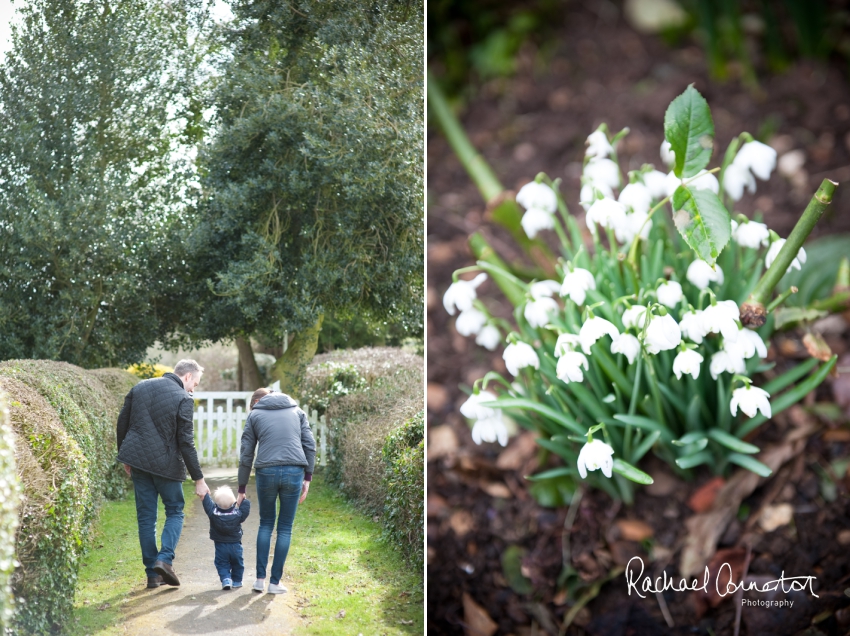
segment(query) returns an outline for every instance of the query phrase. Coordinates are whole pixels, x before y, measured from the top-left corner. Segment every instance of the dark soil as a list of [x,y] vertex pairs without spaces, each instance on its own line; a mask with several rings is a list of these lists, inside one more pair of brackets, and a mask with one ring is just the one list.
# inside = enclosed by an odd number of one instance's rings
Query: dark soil
[[[804,173],[792,181],[776,173],[736,206],[738,213],[762,212],[769,226],[786,237],[823,177],[841,182],[830,210],[815,229],[813,237],[850,231],[850,89],[843,67],[800,61],[782,75],[760,75],[756,92],[733,80],[723,84],[709,81],[703,50],[691,43],[670,49],[655,37],[638,35],[620,18],[607,22],[588,8],[572,4],[556,34],[557,47],[545,57],[529,44],[522,51],[517,76],[483,85],[466,107],[461,122],[506,188],[515,190],[542,171],[565,180],[561,187],[573,214],[584,216],[577,203],[585,137],[603,121],[614,131],[626,126],[632,130],[620,147],[620,165],[632,170],[649,161],[658,167],[664,109],[691,82],[712,106],[719,152],[741,131],[763,134],[782,152],[800,148],[805,154]],[[492,354],[457,334],[440,301],[454,270],[474,262],[465,242],[471,232],[480,230],[501,254],[516,254],[508,235],[488,222],[484,203],[434,124],[428,134],[428,426],[449,425],[459,440],[457,451],[428,463],[428,634],[463,634],[465,593],[496,622],[500,634],[556,633],[569,606],[558,588],[566,510],[540,507],[528,493],[524,476],[539,469],[533,448],[509,468],[496,467],[502,448],[496,445],[475,446],[458,408],[465,398],[458,385],[470,385],[491,369],[505,372],[500,350]],[[740,634],[844,634],[850,630],[850,480],[828,476],[830,462],[850,456],[850,438],[838,419],[810,438],[804,451],[754,492],[723,537],[721,547],[751,546],[750,575],[817,576],[817,597],[801,593],[776,598],[796,600],[789,609],[744,607],[740,624]],[[571,562],[586,582],[602,579],[612,567],[640,554],[653,574],[675,575],[692,493],[712,477],[708,472],[660,497],[640,491],[632,508],[621,507],[599,492],[585,495],[571,533]],[[715,607],[702,608],[693,593],[668,592],[663,595],[675,627],[669,628],[655,596],[629,596],[622,574],[605,585],[569,629],[569,634],[733,634],[736,606],[730,598]],[[747,519],[746,511],[756,512],[766,500],[793,505],[793,522],[769,533]],[[500,559],[508,546],[523,548],[522,573],[533,583],[534,592],[518,595],[506,582]],[[807,413],[799,409],[776,418],[759,433],[758,444],[779,439]],[[652,538],[641,543],[624,541],[617,529],[621,520],[643,520],[652,530]],[[849,343],[846,329],[829,341],[836,353],[845,353]],[[500,301],[484,287],[485,302],[493,309]],[[663,466],[649,462],[643,467],[654,474],[663,473]],[[830,400],[830,386],[823,386],[816,400]]]

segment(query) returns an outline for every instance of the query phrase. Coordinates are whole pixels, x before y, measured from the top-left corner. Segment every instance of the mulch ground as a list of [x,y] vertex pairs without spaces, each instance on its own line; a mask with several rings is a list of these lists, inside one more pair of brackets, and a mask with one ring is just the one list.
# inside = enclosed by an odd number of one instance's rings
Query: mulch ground
[[[670,49],[657,38],[635,34],[621,18],[605,21],[589,9],[572,4],[556,35],[558,46],[544,57],[530,44],[521,51],[517,76],[484,84],[466,106],[461,122],[507,189],[515,190],[542,171],[561,178],[571,212],[584,216],[577,203],[585,137],[603,121],[614,131],[626,126],[632,130],[620,148],[620,165],[632,170],[649,161],[659,167],[663,114],[669,102],[691,82],[708,99],[715,120],[717,145],[721,150],[741,131],[768,132],[779,151],[803,150],[806,164],[792,180],[775,175],[735,207],[749,216],[759,210],[770,227],[786,237],[822,178],[841,182],[832,206],[811,236],[850,232],[850,85],[843,65],[800,62],[781,75],[761,75],[757,92],[737,82],[715,83],[708,78],[703,50],[689,42]],[[490,369],[505,372],[500,352],[492,354],[457,334],[440,301],[454,270],[474,262],[465,242],[472,231],[480,231],[501,254],[516,255],[509,236],[487,221],[484,203],[434,124],[428,132],[428,425],[448,425],[458,442],[428,463],[428,634],[470,634],[470,623],[505,634],[557,633],[569,606],[556,581],[562,569],[565,509],[544,508],[533,501],[523,476],[540,469],[537,452],[526,436],[514,439],[505,451],[497,445],[475,446],[458,408],[465,398],[458,385],[470,385]],[[817,597],[803,593],[776,596],[796,601],[788,609],[744,607],[740,621],[740,634],[846,634],[850,628],[850,479],[835,474],[834,463],[850,456],[850,436],[840,413],[816,418],[803,409],[793,409],[774,419],[755,440],[759,445],[779,440],[796,426],[819,425],[801,452],[744,500],[739,518],[732,522],[719,542],[732,565],[748,560],[743,545],[750,545],[747,573],[765,580],[785,576],[817,576]],[[585,582],[594,582],[638,554],[653,574],[675,575],[693,495],[714,478],[707,470],[690,483],[674,482],[662,464],[650,461],[644,466],[663,487],[638,492],[635,505],[626,509],[597,491],[584,496],[570,534],[570,561]],[[607,584],[579,614],[567,634],[733,634],[737,604],[728,598],[716,604],[693,593],[666,592],[662,597],[671,621],[666,621],[656,595],[629,595],[622,575]],[[522,573],[534,590],[520,595],[507,583],[500,559],[510,545],[521,550]],[[793,507],[793,521],[769,532],[754,520],[756,511],[784,504]],[[829,341],[844,367],[850,365],[847,323]],[[830,380],[806,404],[833,400]],[[773,345],[772,356],[783,366],[788,349]],[[495,296],[484,301],[498,313],[510,314]]]

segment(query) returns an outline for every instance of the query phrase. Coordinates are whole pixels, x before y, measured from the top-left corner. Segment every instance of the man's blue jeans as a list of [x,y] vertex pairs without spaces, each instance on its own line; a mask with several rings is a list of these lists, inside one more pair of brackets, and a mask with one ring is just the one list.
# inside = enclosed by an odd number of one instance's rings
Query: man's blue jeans
[[214,562],[220,578],[222,582],[226,579],[231,579],[233,583],[241,583],[243,578],[244,569],[243,552],[241,543],[227,543],[215,541],[215,558]]
[[[305,469],[301,466],[270,466],[256,469],[256,484],[259,502],[259,511],[260,519],[257,540],[257,557],[256,570],[258,579],[265,579],[270,548],[271,534],[277,516],[277,533],[270,580],[270,584],[279,584],[291,541],[292,528],[301,492]],[[276,503],[280,500],[279,517]]]
[[[182,530],[184,501],[182,482],[168,479],[134,468],[131,473],[134,486],[139,538],[143,560],[148,578],[158,576],[153,567],[156,561],[172,564],[175,554],[175,550]],[[165,509],[166,517],[161,537],[161,548],[157,549],[156,529],[158,500],[161,496]]]

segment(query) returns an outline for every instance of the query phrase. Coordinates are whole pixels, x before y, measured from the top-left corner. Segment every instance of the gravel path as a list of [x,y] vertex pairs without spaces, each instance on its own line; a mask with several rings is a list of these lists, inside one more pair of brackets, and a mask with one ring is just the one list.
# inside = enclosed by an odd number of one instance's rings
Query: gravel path
[[[209,538],[209,522],[198,497],[186,502],[186,509],[191,515],[185,520],[173,567],[181,581],[180,587],[163,586],[157,589],[134,592],[123,606],[125,615],[122,632],[129,635],[164,636],[181,634],[274,635],[290,634],[300,621],[293,589],[298,583],[290,580],[285,570],[283,582],[290,592],[282,595],[260,594],[251,590],[255,577],[256,539],[259,520],[253,476],[248,486],[248,497],[252,502],[251,514],[244,524],[243,546],[245,566],[244,588],[227,591],[222,590],[214,564],[214,544]],[[236,469],[207,469],[204,477],[211,490],[226,483],[237,490]]]

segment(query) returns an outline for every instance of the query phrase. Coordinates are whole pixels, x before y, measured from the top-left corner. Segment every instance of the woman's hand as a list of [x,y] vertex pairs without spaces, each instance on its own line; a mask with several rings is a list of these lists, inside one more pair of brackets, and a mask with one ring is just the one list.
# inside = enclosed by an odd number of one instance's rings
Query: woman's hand
[[308,481],[303,481],[302,484],[302,492],[301,496],[299,500],[299,504],[304,502],[307,496],[309,490],[310,482]]
[[246,497],[246,493],[238,493],[236,501],[236,505],[239,506],[243,502]]

